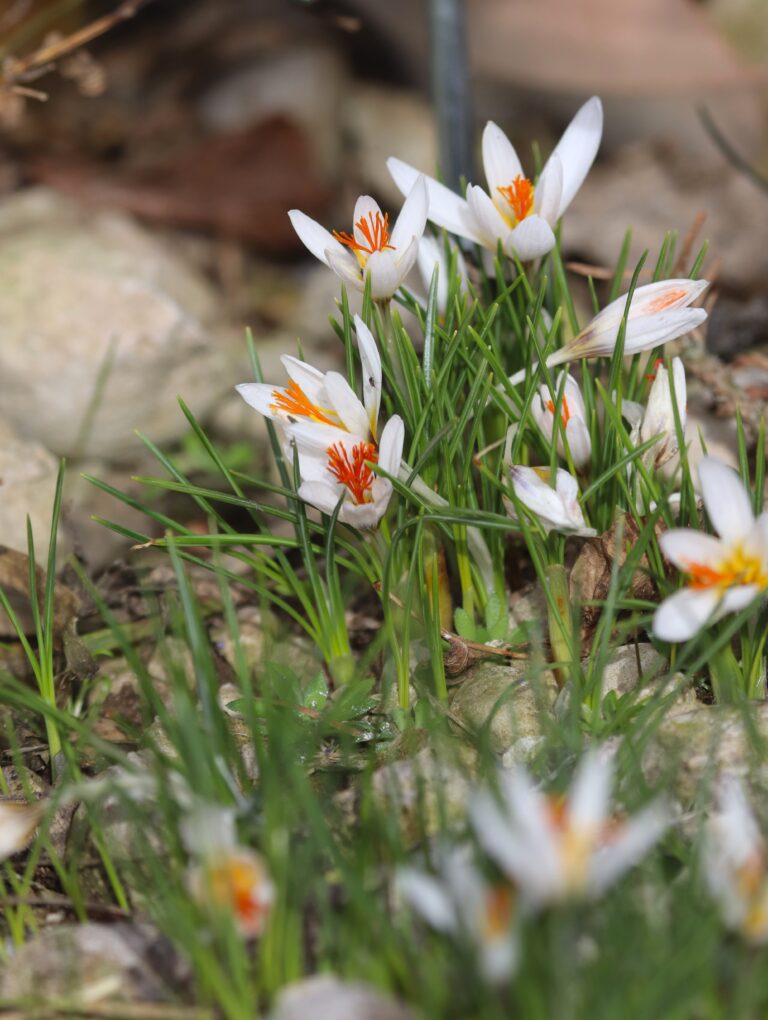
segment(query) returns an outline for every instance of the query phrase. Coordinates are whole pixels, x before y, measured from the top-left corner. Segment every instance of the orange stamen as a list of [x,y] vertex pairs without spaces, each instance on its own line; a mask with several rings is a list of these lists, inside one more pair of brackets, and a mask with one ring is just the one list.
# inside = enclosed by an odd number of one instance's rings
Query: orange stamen
[[379,211],[368,213],[367,217],[361,217],[355,224],[356,229],[363,235],[365,242],[358,241],[355,236],[345,232],[333,231],[333,237],[356,252],[362,252],[368,255],[387,249],[396,250],[389,242],[390,236],[388,225],[388,214],[382,215]]
[[644,314],[652,314],[666,309],[680,300],[686,297],[686,291],[681,289],[676,290],[672,290],[662,294],[653,300],[647,307]]
[[350,493],[355,505],[371,502],[371,489],[374,479],[373,472],[366,462],[378,463],[378,451],[374,444],[361,441],[353,447],[351,460],[347,451],[341,443],[334,444],[327,449],[328,461],[328,469],[338,482],[346,486]]
[[499,187],[498,190],[511,207],[517,222],[523,221],[533,210],[534,200],[534,188],[532,182],[519,174],[510,185],[505,187]]
[[689,586],[696,590],[707,590],[711,588],[725,589],[737,585],[756,585],[761,588],[768,588],[768,573],[759,558],[745,554],[741,548],[736,548],[716,567],[692,561],[687,562],[685,569],[689,576]]
[[[566,427],[571,416],[566,397],[563,397],[561,407],[561,416],[564,427],[565,425]],[[547,402],[547,407],[551,414],[555,414],[555,402],[551,400]]]
[[334,413],[330,410],[321,408],[313,404],[301,388],[294,380],[290,380],[285,390],[275,389],[272,394],[275,402],[269,406],[273,412],[282,411],[290,415],[308,418],[314,421],[336,426],[338,422],[327,416]]

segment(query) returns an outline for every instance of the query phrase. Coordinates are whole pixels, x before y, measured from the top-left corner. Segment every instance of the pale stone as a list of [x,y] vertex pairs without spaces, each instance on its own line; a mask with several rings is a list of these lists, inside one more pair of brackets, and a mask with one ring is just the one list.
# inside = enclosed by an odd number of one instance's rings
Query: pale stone
[[88,1007],[115,1000],[156,1003],[172,1001],[172,985],[188,967],[183,965],[170,945],[156,930],[147,925],[140,926],[126,923],[103,924],[91,923],[51,927],[36,935],[19,947],[10,950],[0,977],[0,997],[9,1000],[23,1000],[27,1003],[55,1000]]
[[231,362],[243,356],[239,337],[229,343],[226,332],[214,327],[220,309],[207,282],[151,234],[126,217],[117,214],[84,212],[77,204],[40,188],[5,199],[0,206],[0,332],[0,407],[21,436],[38,441],[55,454],[117,458],[139,447],[133,431],[139,427],[160,444],[183,434],[189,428],[175,401],[181,393],[197,415],[204,415],[221,392],[231,385],[235,370]]
[[558,690],[554,675],[546,670],[536,684],[528,681],[526,668],[517,662],[501,665],[491,662],[483,662],[469,668],[460,686],[456,688],[451,701],[451,713],[464,724],[476,732],[488,725],[491,748],[497,753],[503,754],[522,738],[538,738],[542,733],[541,718],[552,709]]
[[[27,515],[30,520],[35,543],[36,561],[45,563],[48,553],[51,521],[58,469],[58,460],[38,442],[21,438],[7,421],[0,419],[0,543],[23,553],[28,551],[27,526]],[[60,531],[58,545],[60,552],[64,547],[63,536]]]
[[642,758],[642,768],[648,782],[655,785],[663,782],[684,807],[690,807],[700,795],[708,791],[719,773],[728,773],[748,782],[768,794],[768,765],[759,745],[768,739],[768,704],[763,703],[745,710],[698,703],[687,710],[667,713],[648,740]]

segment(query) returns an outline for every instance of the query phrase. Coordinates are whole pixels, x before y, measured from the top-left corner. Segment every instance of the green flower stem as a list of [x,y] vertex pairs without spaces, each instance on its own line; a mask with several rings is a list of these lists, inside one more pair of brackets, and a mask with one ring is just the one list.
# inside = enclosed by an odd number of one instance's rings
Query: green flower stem
[[[572,620],[570,610],[570,598],[567,572],[561,562],[547,565],[545,573],[546,582],[552,598],[547,600],[548,608],[548,629],[553,658],[557,662],[571,662],[573,643]],[[564,685],[566,677],[562,669],[555,669],[555,675],[559,688]]]

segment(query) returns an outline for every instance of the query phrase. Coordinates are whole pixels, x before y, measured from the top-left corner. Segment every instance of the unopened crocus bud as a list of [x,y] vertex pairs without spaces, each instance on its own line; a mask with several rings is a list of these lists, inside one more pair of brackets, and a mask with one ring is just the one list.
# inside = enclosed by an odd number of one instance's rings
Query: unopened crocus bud
[[684,366],[680,358],[675,357],[672,362],[671,376],[662,363],[658,365],[655,378],[652,384],[640,430],[640,438],[642,443],[656,436],[661,437],[649,451],[649,457],[655,468],[659,468],[669,461],[678,450],[677,434],[672,395],[674,390],[674,402],[677,406],[682,429],[686,420],[686,382]]

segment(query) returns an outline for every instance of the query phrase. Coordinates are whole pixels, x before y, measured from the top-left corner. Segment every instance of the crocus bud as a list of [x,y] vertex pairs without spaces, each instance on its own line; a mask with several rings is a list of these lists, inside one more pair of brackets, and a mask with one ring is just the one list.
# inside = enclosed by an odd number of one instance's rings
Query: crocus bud
[[675,357],[672,362],[672,376],[662,364],[658,365],[656,376],[651,388],[640,430],[640,438],[642,443],[656,436],[661,437],[649,451],[649,456],[655,468],[659,468],[669,461],[678,450],[677,436],[672,395],[673,390],[680,418],[681,426],[685,427],[686,415],[686,381],[684,367],[680,358]]

